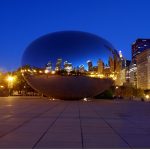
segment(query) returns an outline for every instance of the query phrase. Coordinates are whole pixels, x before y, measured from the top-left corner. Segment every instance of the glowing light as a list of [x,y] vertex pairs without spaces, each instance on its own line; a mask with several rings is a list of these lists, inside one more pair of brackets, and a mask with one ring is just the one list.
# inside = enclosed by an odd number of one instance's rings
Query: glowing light
[[39,73],[43,73],[40,69]]
[[100,78],[104,78],[104,75],[102,74],[98,74],[99,79]]
[[148,99],[150,98],[150,96],[149,95],[145,95],[145,98]]
[[50,72],[47,70],[44,71],[46,74]]
[[110,78],[114,78],[114,74],[110,74]]
[[7,79],[8,82],[12,82],[16,79],[12,76],[8,76]]
[[49,98],[49,100],[54,101],[56,99],[54,98]]
[[54,69],[57,71],[60,69],[57,67]]
[[87,101],[87,98],[82,99],[85,101]]
[[4,88],[3,84],[2,86],[1,84],[0,88]]
[[16,76],[13,76],[9,75],[6,79],[8,83],[8,87],[9,89],[13,88],[13,85],[16,78],[14,77]]
[[117,89],[120,87],[116,86],[116,90]]
[[55,71],[52,71],[51,74],[55,74]]
[[71,66],[66,66],[65,69],[67,72],[71,72],[72,70],[72,66],[70,65]]
[[115,80],[118,78],[116,77],[111,78],[114,80]]
[[92,74],[88,76],[95,78],[96,77],[98,77],[96,75]]
[[102,74],[100,74],[92,72],[91,73],[89,76],[93,78],[103,78],[106,77]]
[[93,73],[95,72],[91,72],[91,75],[95,74]]
[[122,57],[122,53],[123,52],[119,51],[119,55],[121,59],[123,56]]
[[34,68],[33,72],[36,73],[37,72]]
[[24,73],[24,70],[21,70],[21,73]]

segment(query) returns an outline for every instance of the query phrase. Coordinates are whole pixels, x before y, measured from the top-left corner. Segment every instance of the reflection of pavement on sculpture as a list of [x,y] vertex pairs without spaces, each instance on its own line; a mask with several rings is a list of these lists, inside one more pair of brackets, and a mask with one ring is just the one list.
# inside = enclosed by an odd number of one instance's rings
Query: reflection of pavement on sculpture
[[35,76],[29,75],[25,75],[25,77],[27,80],[27,81],[33,88],[37,90],[41,93],[50,97],[62,99],[80,99],[86,97],[91,97],[101,93],[102,92],[107,89],[112,85],[112,80],[110,79],[91,78],[90,77],[82,76],[61,76],[53,75],[49,76],[45,75],[33,75]]

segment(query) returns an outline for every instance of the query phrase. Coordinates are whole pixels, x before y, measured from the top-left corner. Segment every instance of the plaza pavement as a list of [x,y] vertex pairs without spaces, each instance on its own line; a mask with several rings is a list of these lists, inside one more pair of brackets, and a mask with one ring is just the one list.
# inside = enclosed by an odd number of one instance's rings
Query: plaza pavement
[[148,102],[127,101],[99,100],[93,100],[88,102],[78,101],[63,101],[59,100],[55,101],[51,101],[45,98],[31,97],[0,97],[0,148],[68,148],[150,148],[150,103]]

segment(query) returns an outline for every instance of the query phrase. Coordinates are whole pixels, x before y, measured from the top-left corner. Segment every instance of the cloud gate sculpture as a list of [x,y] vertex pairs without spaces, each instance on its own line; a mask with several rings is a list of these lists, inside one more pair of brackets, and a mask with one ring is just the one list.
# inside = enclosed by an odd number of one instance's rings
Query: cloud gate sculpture
[[26,49],[22,57],[22,73],[25,79],[32,88],[45,95],[52,98],[62,99],[66,100],[81,99],[85,97],[92,97],[104,91],[110,87],[113,83],[116,77],[116,67],[119,60],[118,54],[114,48],[109,42],[102,38],[96,35],[90,33],[78,31],[61,31],[48,34],[37,39],[30,44]]

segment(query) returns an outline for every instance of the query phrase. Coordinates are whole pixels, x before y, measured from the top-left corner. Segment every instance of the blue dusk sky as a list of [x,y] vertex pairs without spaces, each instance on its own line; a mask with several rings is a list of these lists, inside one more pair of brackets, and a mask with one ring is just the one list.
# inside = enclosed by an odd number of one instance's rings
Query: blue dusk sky
[[131,44],[138,38],[150,38],[150,0],[0,0],[0,71],[12,71],[18,68],[21,64],[21,58],[24,51],[27,46],[34,40],[40,36],[53,32],[57,31],[68,30],[76,30],[88,32],[95,34],[109,41],[116,49],[121,50],[123,54],[127,59],[131,59]]

